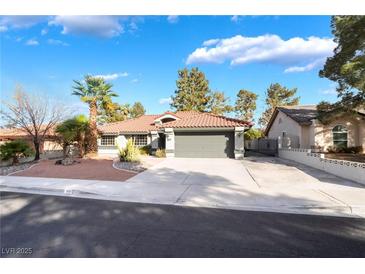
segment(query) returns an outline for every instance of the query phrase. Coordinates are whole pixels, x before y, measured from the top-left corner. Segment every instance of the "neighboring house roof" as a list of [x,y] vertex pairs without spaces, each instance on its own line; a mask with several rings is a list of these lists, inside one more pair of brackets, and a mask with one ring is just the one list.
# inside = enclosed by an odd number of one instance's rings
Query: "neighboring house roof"
[[291,118],[297,122],[302,125],[309,125],[313,122],[311,121],[316,118],[318,114],[317,112],[316,105],[304,105],[300,106],[280,107],[278,107],[278,111],[279,110],[286,114]]
[[[285,114],[298,123],[298,124],[303,125],[311,125],[313,120],[317,118],[318,114],[316,105],[299,105],[295,106],[284,106],[276,107],[265,130],[264,134],[267,135],[273,123],[274,122],[279,111]],[[361,115],[365,115],[365,110],[363,109],[359,109],[358,108],[357,113]]]
[[[99,132],[106,134],[113,134],[122,132],[129,133],[148,133],[151,131],[158,130],[164,128],[186,128],[229,127],[236,127],[249,126],[253,125],[249,122],[208,113],[202,113],[194,111],[179,111],[175,113],[167,112],[161,115],[144,115],[138,118],[112,123],[110,123],[98,126]],[[179,118],[179,119],[161,124],[155,124],[154,120],[166,114],[170,114]]]
[[[30,136],[27,132],[21,129],[17,128],[0,128],[0,138],[2,139],[21,138],[29,138]],[[53,130],[51,129],[47,135],[46,137],[49,137],[55,134]]]
[[296,106],[284,106],[276,107],[271,117],[265,130],[264,134],[267,135],[269,131],[279,112],[279,111],[285,114],[298,123],[298,124],[303,125],[310,125],[312,124],[312,120],[316,118],[318,113],[317,114],[316,105],[298,105]]

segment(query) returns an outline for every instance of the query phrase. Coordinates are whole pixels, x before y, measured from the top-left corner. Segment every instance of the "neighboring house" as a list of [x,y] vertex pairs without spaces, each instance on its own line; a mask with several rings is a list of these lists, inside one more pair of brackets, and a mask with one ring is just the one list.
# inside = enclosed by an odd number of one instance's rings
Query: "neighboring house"
[[[2,144],[9,141],[18,140],[23,140],[27,142],[31,147],[34,147],[31,136],[29,134],[22,130],[15,128],[0,128],[0,144]],[[40,149],[41,153],[53,151],[62,151],[62,147],[60,145],[57,141],[56,138],[52,132],[51,133],[45,136],[45,140],[41,143]]]
[[244,131],[251,127],[251,123],[240,120],[212,114],[192,111],[179,111],[175,113],[171,112],[166,112],[160,115],[144,115],[138,118],[128,120],[119,122],[105,124],[97,127],[100,133],[100,137],[98,141],[98,153],[116,155],[118,152],[116,145],[116,138],[122,134],[127,138],[134,138],[136,146],[151,146],[152,152],[156,151],[158,148],[165,149],[167,157],[191,157],[214,158],[221,158],[225,157],[238,159],[243,157],[244,153]]
[[325,152],[329,147],[350,147],[361,146],[365,152],[365,111],[358,111],[355,116],[344,115],[336,119],[327,125],[323,125],[317,118],[317,114],[316,105],[301,105],[295,106],[276,107],[265,131],[265,135],[270,139],[278,139],[279,147],[306,148],[317,149]]

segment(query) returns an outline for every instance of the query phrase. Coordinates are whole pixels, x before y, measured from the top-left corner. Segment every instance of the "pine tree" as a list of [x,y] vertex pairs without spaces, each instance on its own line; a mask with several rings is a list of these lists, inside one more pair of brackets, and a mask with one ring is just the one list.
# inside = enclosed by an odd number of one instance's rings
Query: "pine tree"
[[[330,112],[350,112],[357,108],[365,107],[365,16],[333,16],[331,24],[334,41],[338,44],[334,51],[334,55],[327,58],[324,68],[319,73],[320,77],[325,77],[338,83],[337,91],[339,99],[341,100],[330,106]],[[323,104],[327,104],[329,107],[329,102],[323,102]]]
[[226,95],[222,92],[217,91],[211,93],[209,102],[208,106],[208,110],[212,113],[218,115],[223,115],[232,111],[233,109],[229,104],[229,98],[224,96]]
[[275,107],[282,106],[291,106],[298,105],[300,97],[294,97],[296,94],[298,88],[289,89],[280,85],[280,84],[276,83],[270,85],[266,92],[266,97],[265,101],[267,106],[266,110],[263,112],[261,117],[259,120],[260,125],[264,128],[266,127],[274,111]]
[[187,68],[178,71],[178,79],[176,82],[177,89],[175,91],[175,96],[173,96],[171,106],[172,107],[179,111],[186,111],[193,110],[202,112],[207,110],[210,97],[209,95],[210,91],[209,87],[209,83],[205,76],[206,75],[197,68],[194,68],[189,71]]
[[131,108],[129,112],[130,113],[130,117],[132,118],[136,118],[141,116],[145,114],[146,111],[144,107],[141,102],[136,102]]
[[253,119],[254,112],[256,109],[256,102],[258,95],[247,90],[242,89],[237,93],[237,98],[235,104],[235,110],[237,118],[247,121],[252,121]]

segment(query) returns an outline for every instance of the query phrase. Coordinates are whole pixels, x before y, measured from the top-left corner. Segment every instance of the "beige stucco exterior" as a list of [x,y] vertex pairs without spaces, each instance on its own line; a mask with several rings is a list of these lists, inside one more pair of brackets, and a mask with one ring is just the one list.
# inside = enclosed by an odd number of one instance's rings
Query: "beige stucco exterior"
[[293,143],[293,147],[300,147],[300,146],[302,142],[302,127],[295,121],[285,114],[279,111],[268,133],[268,138],[271,139],[276,139],[286,137],[292,139]]
[[333,146],[333,137],[332,130],[335,126],[340,125],[347,127],[348,137],[348,147],[362,146],[365,152],[365,122],[364,118],[358,117],[342,117],[331,123],[327,125],[321,124],[318,120],[314,120],[310,130],[314,131],[310,134],[314,137],[311,141],[310,146],[317,146],[322,147],[325,151],[331,146]]
[[303,148],[307,149],[317,147],[326,150],[331,146],[333,146],[333,142],[332,129],[337,125],[342,125],[346,127],[348,132],[348,147],[362,146],[365,152],[365,118],[362,116],[351,117],[353,116],[346,117],[346,116],[339,118],[327,125],[323,125],[317,120],[312,120],[312,125],[301,125],[285,114],[279,111],[267,135],[271,139],[279,139],[283,137],[283,132],[286,132],[286,137],[290,138],[297,139],[299,143],[293,142],[292,147]]

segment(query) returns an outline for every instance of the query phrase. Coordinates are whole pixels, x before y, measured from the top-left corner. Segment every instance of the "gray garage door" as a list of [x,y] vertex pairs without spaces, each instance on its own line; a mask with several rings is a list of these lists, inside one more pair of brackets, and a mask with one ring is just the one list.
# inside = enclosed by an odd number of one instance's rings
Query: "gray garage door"
[[234,132],[175,132],[175,157],[208,158],[234,158]]

